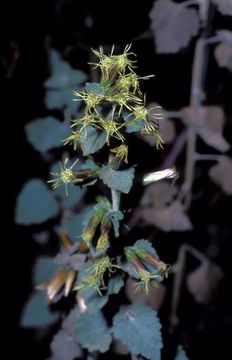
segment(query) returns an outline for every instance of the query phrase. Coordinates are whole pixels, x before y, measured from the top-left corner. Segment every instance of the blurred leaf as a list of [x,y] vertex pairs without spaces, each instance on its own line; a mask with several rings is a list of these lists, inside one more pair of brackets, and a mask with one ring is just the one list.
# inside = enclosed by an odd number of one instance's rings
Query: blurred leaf
[[76,324],[76,328],[75,332],[76,340],[83,348],[87,348],[90,352],[97,350],[101,352],[105,352],[109,349],[112,339],[106,322],[101,312],[99,311],[90,314],[89,312],[81,313]]
[[84,157],[85,156],[86,156],[94,153],[100,149],[105,145],[106,141],[106,133],[103,131],[97,131],[94,127],[90,126],[86,126],[84,136],[81,137],[80,142]]
[[47,244],[48,240],[49,242],[49,237],[50,233],[47,231],[44,231],[40,232],[33,234],[33,238],[38,244],[42,245]]
[[62,187],[58,187],[58,188],[54,190],[54,193],[58,195],[62,200],[62,205],[66,208],[72,208],[77,205],[85,194],[86,190],[86,189],[81,188],[80,186],[76,186],[72,184],[69,184],[68,193],[68,197],[65,193],[65,189]]
[[184,351],[182,346],[180,344],[177,348],[175,359],[176,360],[188,360],[188,357],[186,355],[185,351]]
[[192,230],[192,224],[187,216],[184,212],[182,204],[176,201],[170,205],[163,208],[145,208],[141,209],[141,213],[142,217],[147,224],[155,226],[166,232],[173,231],[187,231]]
[[165,286],[160,283],[159,286],[150,286],[148,295],[142,289],[138,289],[137,283],[138,282],[130,277],[129,277],[126,282],[125,289],[126,295],[129,301],[133,303],[133,302],[145,304],[149,306],[155,310],[159,310],[163,302],[164,298],[166,294],[166,290]]
[[120,277],[122,276],[116,276],[114,277],[109,280],[107,293],[108,295],[115,294],[119,293],[119,292],[123,286],[124,284],[124,282],[122,278]]
[[223,156],[219,162],[214,166],[210,168],[209,173],[210,178],[218,185],[219,185],[226,194],[231,195],[232,195],[232,162],[231,158],[224,156]]
[[21,321],[20,325],[23,327],[34,327],[47,326],[51,324],[57,320],[59,315],[56,313],[51,312],[48,305],[46,301],[46,294],[43,292],[36,292],[30,297],[23,310],[22,315]]
[[16,203],[16,223],[25,225],[38,224],[42,223],[53,217],[54,217],[58,214],[59,210],[58,204],[54,197],[54,194],[51,192],[43,181],[39,179],[33,179],[25,183],[21,191],[18,196]]
[[194,298],[196,302],[203,304],[208,304],[212,299],[217,289],[219,281],[222,279],[223,275],[221,268],[217,265],[209,261],[204,263],[199,266],[187,276],[186,283],[188,289]]
[[127,306],[122,306],[118,314],[115,315],[113,321],[113,334],[115,338],[120,340],[122,343],[126,345],[129,351],[133,354],[138,355],[142,355],[148,359],[155,360],[159,360],[161,355],[160,356],[160,351],[162,347],[162,340],[160,330],[161,326],[158,318],[157,317],[156,311],[152,310],[151,308],[141,304],[134,304]]
[[231,71],[232,71],[232,46],[227,44],[222,44],[224,43],[217,45],[214,51],[214,55],[218,64],[220,67],[224,67]]
[[34,120],[26,125],[25,129],[27,137],[28,142],[38,151],[45,152],[55,147],[60,147],[62,144],[62,140],[66,138],[70,131],[66,123],[63,123],[53,117],[49,116],[50,117],[41,118]]
[[45,97],[45,103],[48,109],[60,109],[65,108],[66,115],[69,117],[72,115],[76,115],[78,110],[80,106],[80,102],[74,101],[73,91],[78,89],[82,83],[87,79],[86,75],[82,71],[77,69],[73,69],[68,63],[63,60],[58,52],[53,49],[50,53],[51,77],[46,81],[45,81],[44,85],[47,90]]
[[177,188],[169,183],[167,182],[158,182],[148,186],[145,190],[143,194],[143,196],[140,202],[141,206],[143,207],[147,207],[164,208],[164,207],[172,202],[177,192]]
[[35,286],[46,282],[50,280],[56,273],[60,267],[60,265],[54,262],[54,258],[52,257],[46,256],[42,256],[37,258],[33,268],[32,275],[33,283]]
[[65,89],[67,88],[60,90],[48,90],[46,93],[45,97],[45,101],[46,107],[50,110],[67,108],[69,115],[72,116],[70,115],[76,116],[77,112],[80,107],[80,102],[76,101],[74,101],[73,89]]
[[217,106],[205,106],[200,108],[194,107],[188,107],[181,109],[184,116],[184,121],[189,125],[193,125],[200,137],[204,140],[207,145],[211,146],[220,151],[223,152],[227,151],[230,147],[229,143],[224,139],[223,135],[224,121],[225,123],[223,110]]
[[73,337],[74,336],[69,335],[65,330],[60,330],[53,338],[51,343],[50,346],[52,354],[52,358],[55,360],[72,360],[78,357],[82,357],[82,352],[80,347],[75,341]]
[[230,31],[225,29],[221,29],[216,31],[216,35],[219,37],[220,41],[226,44],[230,44],[231,46],[232,42],[232,31]]
[[54,50],[51,50],[50,53],[51,76],[45,83],[45,87],[48,88],[61,89],[65,87],[74,87],[79,84],[81,84],[85,82],[87,78],[86,74],[82,71],[78,69],[73,69],[67,62],[63,60],[58,52]]
[[221,13],[221,14],[229,16],[232,16],[232,1],[230,0],[213,0],[213,2],[217,5],[218,9]]
[[155,1],[152,9],[149,15],[151,22],[151,27],[155,39],[156,49],[156,53],[174,53],[178,52],[181,48],[186,47],[193,36],[196,36],[199,30],[199,18],[198,14],[196,10],[191,8],[186,8],[184,3],[176,3],[170,0],[159,0]]
[[82,212],[77,214],[71,215],[68,219],[66,224],[67,232],[68,235],[72,242],[81,242],[82,240],[82,236],[81,238],[83,227],[82,222],[83,224],[83,220],[86,215],[92,207],[90,206],[86,206]]
[[88,288],[88,289],[81,291],[81,295],[83,298],[86,306],[89,313],[92,313],[97,311],[104,307],[108,300],[108,296],[100,296],[97,290],[97,289],[92,288]]
[[73,336],[75,332],[75,328],[76,322],[78,318],[80,313],[79,310],[78,306],[76,305],[69,313],[64,319],[62,322],[62,329],[68,333],[69,335]]
[[113,225],[115,237],[117,237],[121,234],[119,234],[120,221],[124,218],[124,214],[120,211],[112,211],[111,210],[110,215]]
[[126,170],[114,170],[108,165],[102,167],[99,177],[103,180],[104,184],[105,184],[110,188],[128,194],[132,186],[133,182],[134,174],[134,168],[132,167]]

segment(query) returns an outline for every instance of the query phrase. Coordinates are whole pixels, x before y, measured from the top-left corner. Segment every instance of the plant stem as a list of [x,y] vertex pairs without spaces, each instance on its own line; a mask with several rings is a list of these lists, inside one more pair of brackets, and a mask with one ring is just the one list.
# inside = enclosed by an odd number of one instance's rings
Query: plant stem
[[209,259],[202,253],[201,252],[190,245],[186,244],[183,244],[180,248],[178,255],[176,266],[176,271],[174,281],[172,299],[171,307],[170,324],[170,332],[172,332],[174,328],[178,325],[179,321],[179,319],[177,315],[178,306],[181,293],[181,289],[183,282],[186,264],[186,259],[187,253],[189,253],[194,257],[201,263],[208,263]]
[[222,159],[224,155],[207,154],[201,154],[195,153],[194,155],[195,161],[220,161]]
[[112,203],[112,207],[114,211],[118,211],[120,206],[120,192],[116,190],[111,189]]

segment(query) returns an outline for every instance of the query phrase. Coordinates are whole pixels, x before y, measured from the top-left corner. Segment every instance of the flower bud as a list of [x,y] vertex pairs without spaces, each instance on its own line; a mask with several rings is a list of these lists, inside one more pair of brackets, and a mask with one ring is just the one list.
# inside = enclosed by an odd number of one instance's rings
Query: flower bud
[[76,276],[76,271],[72,270],[74,269],[69,269],[66,277],[64,292],[64,295],[66,298],[69,294],[72,288],[72,286],[75,280]]

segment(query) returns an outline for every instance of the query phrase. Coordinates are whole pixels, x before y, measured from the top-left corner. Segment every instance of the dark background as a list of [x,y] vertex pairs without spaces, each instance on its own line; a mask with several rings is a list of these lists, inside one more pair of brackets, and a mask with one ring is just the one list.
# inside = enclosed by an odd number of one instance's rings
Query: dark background
[[[2,105],[6,111],[2,121],[4,128],[2,135],[5,143],[3,155],[3,159],[9,156],[3,192],[7,191],[7,210],[11,204],[9,218],[13,220],[13,209],[16,196],[25,181],[33,177],[48,177],[40,157],[25,140],[24,125],[33,119],[46,114],[46,110],[43,104],[44,89],[43,84],[49,73],[45,44],[48,40],[51,46],[66,54],[66,58],[72,65],[89,73],[89,57],[90,47],[122,45],[122,49],[128,43],[133,43],[133,50],[138,56],[138,74],[143,75],[156,73],[156,77],[144,85],[148,100],[155,100],[166,109],[177,110],[189,104],[191,73],[194,48],[194,39],[187,48],[174,55],[156,55],[153,38],[137,38],[149,29],[149,21],[148,14],[153,4],[151,0],[140,2],[120,0],[114,2],[94,1],[60,0],[42,1],[27,1],[8,1],[0,5],[2,32],[0,73],[1,77]],[[205,177],[195,181],[194,191],[201,194],[190,210],[190,215],[195,227],[191,234],[176,234],[160,235],[160,249],[173,263],[181,242],[188,242],[204,252],[213,243],[218,249],[214,259],[222,268],[225,274],[217,295],[211,304],[206,307],[194,304],[187,294],[182,305],[182,327],[176,336],[186,342],[190,359],[231,359],[232,316],[231,307],[232,300],[230,288],[231,280],[231,198],[224,196],[220,190]],[[8,354],[21,359],[43,359],[49,356],[48,347],[50,337],[31,330],[20,329],[18,325],[22,308],[31,290],[31,268],[37,255],[42,249],[31,240],[31,229],[17,226],[10,223],[3,241],[7,248],[6,258],[2,260],[4,265],[3,276],[7,283],[2,295],[7,302],[7,312],[2,308],[7,320],[3,330],[7,333]],[[231,82],[232,78],[230,72],[217,67],[214,58],[210,56],[205,88],[207,97],[207,104],[218,104],[223,106],[228,119],[224,133],[227,140],[231,142]],[[231,27],[230,19],[215,13],[212,28],[226,28]],[[149,169],[149,157],[142,157],[146,149],[146,145],[135,154]],[[171,348],[174,341],[164,330],[164,346]],[[210,224],[215,225],[217,229],[212,239],[207,230]],[[89,29],[86,23],[86,16],[93,18],[93,26]],[[161,321],[165,330],[165,306],[161,314]],[[178,161],[179,169],[184,165],[184,152]],[[206,173],[211,164],[206,163],[202,173]],[[201,142],[197,145],[204,152],[205,146]],[[55,249],[49,248],[47,252],[54,253]],[[168,146],[162,157],[168,153]],[[110,355],[102,355],[105,359]],[[157,165],[162,160],[158,158]],[[201,327],[196,327],[201,322]]]

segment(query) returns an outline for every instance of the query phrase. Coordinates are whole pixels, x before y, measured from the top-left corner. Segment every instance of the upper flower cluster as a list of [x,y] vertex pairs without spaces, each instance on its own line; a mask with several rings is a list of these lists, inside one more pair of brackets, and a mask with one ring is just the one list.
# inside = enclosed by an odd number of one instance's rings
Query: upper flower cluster
[[[69,137],[65,141],[65,143],[71,143],[76,148],[81,140],[87,136],[87,128],[91,125],[98,133],[104,132],[106,136],[106,142],[116,157],[127,162],[127,147],[120,147],[126,142],[126,133],[134,133],[146,135],[154,135],[156,138],[156,144],[157,148],[162,147],[163,140],[160,136],[158,126],[155,121],[160,119],[160,113],[154,115],[152,120],[151,113],[153,109],[147,109],[145,99],[140,89],[140,80],[145,79],[149,79],[151,76],[140,77],[134,72],[136,60],[132,59],[136,55],[130,51],[131,45],[127,45],[123,53],[119,55],[114,55],[114,47],[109,55],[105,55],[102,47],[98,50],[92,50],[98,59],[98,62],[94,64],[97,69],[100,69],[101,75],[100,83],[88,83],[83,90],[74,92],[77,101],[84,101],[85,105],[85,112],[83,117],[74,120],[72,125],[75,129]],[[116,142],[117,146],[114,148]]]

